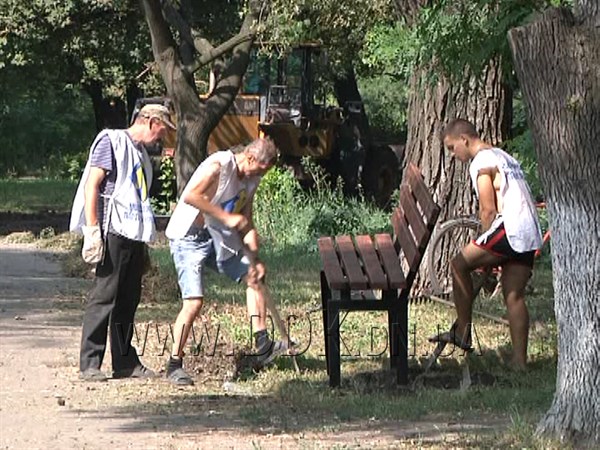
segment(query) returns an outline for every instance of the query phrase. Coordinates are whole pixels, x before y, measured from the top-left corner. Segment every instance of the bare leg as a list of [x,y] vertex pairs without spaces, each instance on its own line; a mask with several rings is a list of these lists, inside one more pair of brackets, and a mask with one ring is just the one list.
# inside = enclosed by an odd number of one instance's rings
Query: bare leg
[[253,332],[261,331],[266,329],[266,323],[267,309],[265,296],[266,294],[265,289],[264,280],[258,280],[257,272],[254,266],[250,266],[248,273],[244,280],[247,284],[246,297],[247,295],[247,310],[252,322],[251,324]]
[[252,328],[253,332],[260,331],[266,329],[266,305],[263,288],[259,285],[251,287],[247,286],[247,305],[248,313],[252,321]]
[[524,296],[527,283],[531,275],[531,269],[527,266],[515,263],[511,263],[503,265],[502,277],[501,281],[505,303],[507,307],[511,338],[513,348],[512,365],[517,368],[524,369],[526,364],[527,354],[529,323],[529,316]]
[[467,329],[472,321],[472,307],[474,298],[472,281],[470,273],[475,269],[484,266],[491,266],[498,265],[503,259],[495,255],[470,243],[456,256],[452,259],[451,264],[453,284],[453,295],[457,313],[457,324],[456,333],[459,338],[463,338]]
[[184,353],[183,350],[187,341],[193,323],[200,311],[203,303],[203,298],[192,298],[188,299],[184,299],[182,307],[174,325],[173,334],[174,341],[171,355],[178,358],[182,358]]

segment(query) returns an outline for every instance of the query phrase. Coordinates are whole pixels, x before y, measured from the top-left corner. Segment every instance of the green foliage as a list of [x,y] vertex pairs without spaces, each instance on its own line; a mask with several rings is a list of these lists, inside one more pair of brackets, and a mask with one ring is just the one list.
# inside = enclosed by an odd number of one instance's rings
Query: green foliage
[[552,6],[568,6],[572,2],[560,0],[540,0],[529,2],[517,0],[438,0],[420,8],[416,18],[408,18],[395,22],[384,22],[370,29],[367,34],[365,46],[361,55],[362,62],[371,69],[405,78],[411,74],[415,66],[432,67],[431,75],[433,79],[442,74],[456,81],[464,79],[465,67],[474,73],[479,73],[492,58],[499,56],[508,75],[512,66],[512,60],[506,36],[508,30],[525,23],[533,13]]
[[256,195],[254,216],[258,231],[271,248],[279,249],[292,246],[310,251],[316,250],[316,241],[317,237],[353,233],[373,233],[386,230],[389,225],[389,217],[387,213],[378,209],[362,199],[354,199],[344,196],[341,183],[332,186],[322,168],[306,159],[305,168],[313,176],[314,186],[308,191],[303,191],[291,172],[276,168],[271,170],[263,179]]
[[124,98],[127,86],[132,84],[136,75],[144,69],[144,63],[152,60],[147,30],[137,2],[130,0],[111,2],[100,0],[37,0],[33,1],[1,0],[0,8],[0,96],[3,100],[0,112],[0,131],[4,139],[0,154],[0,175],[39,173],[53,177],[73,177],[80,165],[80,155],[86,151],[96,129],[91,101],[81,96],[92,86],[100,86],[103,95]]
[[366,36],[365,45],[360,54],[361,61],[370,73],[377,73],[384,74],[401,79],[408,80],[418,59],[418,53],[419,47],[416,43],[416,31],[408,26],[402,20],[394,23],[384,23],[378,24],[369,30]]
[[408,89],[408,83],[404,80],[383,75],[382,76],[362,77],[358,79],[359,87],[369,121],[371,131],[374,136],[384,136],[387,138],[405,139],[407,127]]
[[257,191],[254,206],[254,220],[260,235],[276,247],[297,244],[299,236],[304,228],[298,206],[302,204],[304,200],[302,191],[298,182],[290,172],[282,168],[275,167],[264,176]]
[[87,155],[88,147],[93,137],[94,121],[89,100],[73,91],[48,89],[44,96],[34,96],[22,91],[17,91],[7,96],[0,113],[0,134],[3,140],[0,149],[0,176],[18,176],[28,174],[41,174],[51,177],[78,179],[77,171],[82,167],[81,163]]
[[355,56],[362,47],[364,43],[365,36],[369,28],[391,14],[391,4],[388,0],[274,0],[270,2],[269,15],[260,28],[261,34],[260,40],[269,46],[275,45],[280,51],[287,51],[291,46],[300,42],[315,41],[321,42],[324,47],[328,49],[331,66],[338,70],[342,67],[347,67],[355,60]]
[[[71,0],[67,1],[45,0],[28,1],[14,0],[3,0],[0,4],[0,27],[2,34],[0,41],[0,82],[25,85],[42,92],[54,81],[62,85],[85,85],[93,81],[100,82],[111,95],[122,96],[125,88],[144,67],[143,63],[152,60],[147,30],[137,3],[131,0],[112,2],[101,0]],[[16,74],[18,80],[12,80]]]
[[524,172],[533,196],[536,197],[543,196],[543,189],[538,174],[538,169],[537,158],[530,131],[526,130],[525,132],[506,142],[505,145],[505,149],[514,157],[519,161]]
[[532,136],[527,124],[525,104],[519,91],[513,99],[513,113],[512,134],[514,137],[504,143],[504,149],[519,161],[524,172],[532,193],[533,197],[543,197],[543,188],[538,173],[537,157],[533,143]]
[[158,181],[160,184],[160,190],[158,194],[150,200],[155,214],[167,214],[171,212],[171,204],[176,202],[176,178],[174,162],[174,158],[169,156],[163,156],[161,159]]
[[55,179],[63,179],[73,181],[78,181],[82,174],[86,164],[89,152],[86,150],[74,155],[51,154],[42,170],[42,174],[44,178]]

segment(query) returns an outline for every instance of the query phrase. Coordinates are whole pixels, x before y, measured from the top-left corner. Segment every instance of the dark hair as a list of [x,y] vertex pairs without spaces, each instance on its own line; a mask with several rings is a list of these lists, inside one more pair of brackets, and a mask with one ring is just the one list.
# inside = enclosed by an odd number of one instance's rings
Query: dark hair
[[472,138],[479,138],[479,135],[472,123],[464,119],[457,118],[452,120],[447,124],[442,133],[442,140],[448,136],[459,136],[464,134]]

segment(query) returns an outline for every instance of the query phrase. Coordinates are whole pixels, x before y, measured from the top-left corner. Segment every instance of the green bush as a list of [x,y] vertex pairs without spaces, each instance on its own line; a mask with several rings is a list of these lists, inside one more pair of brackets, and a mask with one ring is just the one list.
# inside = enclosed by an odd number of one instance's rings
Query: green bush
[[87,150],[74,154],[51,154],[48,158],[46,164],[42,167],[41,172],[44,178],[53,179],[60,179],[74,181],[78,181],[82,175],[88,157],[89,151]]
[[305,168],[314,178],[314,187],[307,191],[303,191],[291,172],[278,168],[272,169],[263,179],[256,195],[255,208],[255,223],[260,234],[271,249],[279,249],[289,246],[302,248],[308,251],[316,251],[316,239],[321,236],[330,236],[342,234],[371,234],[387,230],[389,226],[389,215],[362,198],[349,198],[344,195],[341,183],[333,186],[329,183],[323,169],[311,162],[305,160]]
[[151,199],[152,206],[155,214],[167,214],[171,212],[171,204],[176,202],[176,196],[177,192],[176,185],[176,178],[174,162],[174,158],[170,156],[163,156],[160,162],[160,166],[158,178],[154,183],[158,183],[159,185],[158,193]]
[[271,246],[279,248],[289,245],[298,245],[302,239],[303,232],[306,226],[302,223],[306,219],[303,213],[305,206],[305,198],[299,183],[290,172],[282,168],[276,167],[269,171],[263,178],[256,194],[254,206],[254,218],[256,226],[261,236]]
[[385,75],[359,78],[359,87],[365,107],[372,133],[376,136],[380,136],[388,138],[395,138],[402,141],[406,138],[407,130],[408,95],[408,83],[404,80],[390,77]]
[[95,131],[93,112],[89,98],[76,92],[49,88],[43,93],[14,92],[7,96],[5,104],[0,109],[0,134],[3,140],[0,149],[0,176],[43,175],[55,178],[64,177],[72,179],[81,167],[82,154],[86,156]]

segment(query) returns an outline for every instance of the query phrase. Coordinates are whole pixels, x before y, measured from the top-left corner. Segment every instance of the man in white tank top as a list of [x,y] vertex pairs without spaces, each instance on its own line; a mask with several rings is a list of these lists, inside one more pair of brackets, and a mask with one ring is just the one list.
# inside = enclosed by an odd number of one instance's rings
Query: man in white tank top
[[182,308],[176,320],[173,332],[174,342],[166,373],[170,382],[177,385],[193,385],[193,380],[183,369],[184,350],[193,322],[200,312],[204,297],[203,273],[206,266],[226,275],[236,282],[244,281],[247,285],[247,305],[254,335],[257,358],[260,365],[265,365],[287,350],[287,344],[280,341],[272,342],[266,331],[265,267],[258,257],[259,241],[252,219],[254,195],[261,178],[275,164],[278,154],[276,146],[270,139],[257,139],[244,148],[242,152],[220,151],[210,156],[197,168],[185,188],[167,227],[166,234],[169,239],[183,301]]
[[476,240],[466,246],[451,262],[453,281],[453,294],[457,312],[457,319],[450,331],[431,338],[433,342],[442,341],[454,344],[466,350],[471,350],[471,335],[472,307],[474,296],[471,272],[481,267],[502,266],[502,291],[507,307],[513,351],[512,366],[522,369],[526,366],[529,318],[524,296],[524,291],[532,269],[535,250],[541,247],[542,241],[536,210],[519,163],[504,151],[481,140],[473,125],[466,120],[456,119],[448,124],[443,133],[444,145],[451,154],[462,162],[470,162],[469,169],[471,180],[479,201],[479,215],[484,233]]

